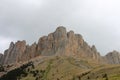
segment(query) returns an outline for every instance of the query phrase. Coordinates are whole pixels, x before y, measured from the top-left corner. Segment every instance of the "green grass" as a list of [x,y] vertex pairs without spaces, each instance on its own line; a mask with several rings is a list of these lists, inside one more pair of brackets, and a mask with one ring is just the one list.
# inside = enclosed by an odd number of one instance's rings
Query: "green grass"
[[45,71],[43,78],[45,80],[47,80],[47,77],[49,72],[51,68],[52,62],[52,60],[50,60],[48,65]]
[[20,79],[23,80],[35,80],[35,78],[30,76],[27,76],[27,77]]

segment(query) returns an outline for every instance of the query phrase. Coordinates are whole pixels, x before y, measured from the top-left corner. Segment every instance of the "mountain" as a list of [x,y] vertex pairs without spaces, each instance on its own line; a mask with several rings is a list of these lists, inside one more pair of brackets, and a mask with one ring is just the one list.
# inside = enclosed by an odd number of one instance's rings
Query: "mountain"
[[108,80],[108,78],[111,80],[117,80],[114,78],[120,79],[120,73],[119,75],[120,65],[120,53],[116,51],[110,52],[106,55],[105,56],[101,56],[99,52],[97,50],[95,46],[95,45],[90,46],[83,38],[82,35],[74,33],[74,31],[69,31],[67,32],[66,28],[62,26],[60,26],[54,31],[56,32],[51,33],[46,36],[41,37],[38,41],[38,43],[34,43],[31,45],[27,45],[25,40],[14,42],[16,43],[11,42],[9,47],[8,49],[4,51],[4,54],[0,54],[0,80],[97,80],[95,79],[104,80]]
[[108,53],[105,57],[106,61],[111,64],[120,64],[120,53],[114,50],[114,51]]
[[98,61],[100,60],[100,55],[97,51],[95,47],[95,46],[90,47],[83,39],[81,35],[80,34],[76,34],[72,31],[67,32],[65,27],[58,27],[55,32],[51,33],[47,36],[44,36],[40,38],[37,44],[35,43],[30,46],[28,45],[26,45],[26,41],[25,40],[16,42],[16,43],[11,42],[10,47],[9,45],[9,49],[5,50],[4,55],[3,57],[2,55],[2,58],[1,63],[4,64],[11,64],[18,63],[29,60],[37,56],[45,56],[60,55],[75,56],[79,57],[83,57],[95,59]]
[[111,52],[106,55],[107,56],[102,57],[93,44],[93,46],[89,46],[88,44],[83,38],[80,34],[76,34],[72,31],[67,32],[65,27],[61,26],[54,30],[56,31],[47,35],[49,36],[44,36],[39,39],[38,42],[39,43],[34,43],[31,45],[27,45],[25,40],[21,41],[17,41],[16,43],[11,42],[9,47],[6,51],[5,49],[4,55],[0,54],[0,63],[5,65],[12,64],[16,64],[21,63],[25,61],[27,61],[38,56],[47,56],[58,55],[75,56],[81,58],[89,58],[94,60],[98,62],[102,62],[112,64],[119,64],[120,62],[119,52]]

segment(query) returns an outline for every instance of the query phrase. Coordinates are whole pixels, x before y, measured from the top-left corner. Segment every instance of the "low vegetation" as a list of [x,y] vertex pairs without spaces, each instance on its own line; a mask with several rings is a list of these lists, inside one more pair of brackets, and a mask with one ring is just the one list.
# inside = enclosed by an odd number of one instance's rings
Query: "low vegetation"
[[0,80],[120,80],[120,65],[113,65],[115,66],[109,65],[99,65],[86,60],[78,59],[70,57],[65,57],[53,56],[55,57],[50,57],[44,60],[45,61],[38,64],[39,65],[34,65],[34,62],[30,62],[24,65],[23,65],[20,67],[9,72],[5,75],[0,78]]

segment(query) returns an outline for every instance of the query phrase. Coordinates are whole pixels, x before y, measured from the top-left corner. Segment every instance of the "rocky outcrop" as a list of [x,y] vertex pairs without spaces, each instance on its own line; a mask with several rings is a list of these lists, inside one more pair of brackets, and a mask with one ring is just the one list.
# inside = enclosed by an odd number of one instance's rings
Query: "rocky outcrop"
[[23,53],[22,55],[21,61],[26,61],[31,59],[39,55],[37,52],[37,44],[35,43],[30,46],[28,44],[26,47],[25,53],[24,51],[24,55]]
[[104,57],[107,63],[110,64],[120,64],[120,53],[116,51],[111,51],[113,52],[110,52]]
[[11,42],[11,43],[8,49],[4,51],[4,56],[2,56],[1,61],[4,64],[8,64],[17,63],[29,60],[35,57],[40,55],[43,56],[59,55],[74,56],[85,57],[94,59],[98,60],[100,56],[95,47],[96,46],[92,47],[91,47],[85,42],[80,34],[76,34],[72,31],[67,32],[65,27],[60,26],[60,27],[57,28],[55,32],[51,33],[47,36],[44,36],[40,38],[37,44],[35,43],[30,46],[28,45],[26,45],[26,41],[22,40],[24,41],[19,41],[15,43]]
[[1,54],[0,52],[0,59],[3,55],[2,52]]
[[19,41],[14,44],[12,41],[9,47],[9,49],[8,49],[4,52],[3,61],[4,64],[7,64],[19,62],[21,58],[23,53],[25,52],[26,48],[26,42],[24,41]]
[[59,55],[74,56],[85,57],[93,59],[99,60],[100,56],[100,55],[97,51],[94,45],[94,47],[91,47],[85,42],[80,34],[76,34],[72,31],[67,32],[66,29],[67,28],[65,28],[61,26],[62,27],[58,27],[55,32],[52,33],[47,36],[45,36],[39,39],[38,44],[38,49],[37,49],[39,53],[40,54],[44,56],[55,55]]
[[96,61],[97,60],[101,61],[101,57],[99,52],[97,50],[94,44],[91,48],[91,49],[93,52],[93,57]]
[[99,52],[97,50],[95,46],[90,46],[85,42],[83,38],[80,34],[76,34],[72,31],[67,32],[65,27],[60,26],[60,27],[57,28],[55,32],[51,33],[47,36],[44,36],[39,39],[38,43],[35,43],[31,45],[26,45],[26,41],[19,41],[15,43],[11,42],[11,43],[8,49],[6,51],[5,49],[4,55],[0,55],[0,62],[3,64],[11,64],[18,63],[30,60],[31,59],[40,55],[43,56],[62,55],[69,56],[73,56],[81,58],[86,58],[92,59],[98,62],[99,62],[103,61],[112,64],[116,64],[120,63],[120,58],[119,53],[115,52],[115,51],[110,53],[104,57],[101,57]]
[[65,50],[64,51],[67,40],[67,33],[66,35],[67,31],[66,33],[66,28],[62,27],[58,27],[54,33],[52,33],[47,36],[41,37],[38,42],[38,53],[45,56],[53,55],[58,54],[63,54]]
[[2,64],[2,61],[3,55],[4,54],[0,53],[0,64]]
[[12,41],[8,49],[6,50],[5,50],[3,58],[1,60],[2,65],[3,64],[7,64],[5,65],[10,64],[19,63],[25,61],[30,60],[30,59],[35,57],[36,56],[37,56],[36,50],[37,48],[37,44],[35,43],[30,46],[28,45],[26,45],[26,41],[24,40],[22,41],[18,41],[14,44]]

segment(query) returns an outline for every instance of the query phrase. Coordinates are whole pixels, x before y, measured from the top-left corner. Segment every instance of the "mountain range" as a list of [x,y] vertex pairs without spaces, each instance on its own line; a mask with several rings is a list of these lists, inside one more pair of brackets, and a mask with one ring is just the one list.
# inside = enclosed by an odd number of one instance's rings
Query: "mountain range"
[[[16,43],[12,42],[11,42],[9,47],[8,49],[4,51],[4,54],[0,54],[0,63],[4,68],[6,71],[5,73],[3,69],[3,73],[0,72],[1,76],[4,76],[0,80],[5,79],[3,80],[7,80],[7,77],[6,79],[4,75],[9,75],[9,72],[18,69],[18,71],[20,67],[24,65],[24,66],[27,65],[26,69],[24,70],[29,69],[27,63],[28,65],[31,61],[35,66],[35,69],[37,69],[36,75],[40,75],[39,71],[40,70],[43,68],[43,72],[41,71],[42,75],[43,75],[41,79],[36,77],[37,78],[31,79],[31,80],[88,80],[94,80],[90,78],[95,78],[98,76],[99,78],[99,75],[92,75],[91,69],[98,67],[97,68],[97,69],[100,68],[99,67],[103,69],[99,69],[95,73],[99,72],[101,74],[100,70],[104,72],[104,67],[105,69],[106,65],[112,66],[108,68],[108,66],[106,70],[111,70],[116,71],[113,69],[120,69],[120,67],[118,66],[120,63],[120,54],[119,52],[114,50],[115,51],[110,52],[104,56],[101,56],[101,55],[97,50],[95,46],[95,45],[90,46],[83,38],[82,35],[74,33],[74,31],[70,30],[72,31],[67,32],[66,28],[62,26],[60,26],[54,31],[56,32],[51,33],[46,36],[41,37],[38,41],[38,43],[34,43],[31,45],[27,45],[25,40],[21,41],[17,41]],[[71,79],[66,78],[66,79],[59,78],[53,77],[56,79],[52,79],[53,78],[49,77],[50,79],[48,79],[47,75],[44,75],[48,73],[52,63],[53,63],[52,68],[58,65],[63,67],[60,68],[66,68],[66,69],[63,70],[67,70],[67,68],[67,67],[71,69],[70,70],[72,77],[70,77]],[[85,72],[83,75],[79,76],[75,73],[79,73],[77,72],[83,70],[82,74],[84,72]],[[106,75],[107,77],[107,72],[101,75],[106,79],[103,80],[107,80]],[[30,80],[30,79],[21,79],[15,78],[11,80]],[[60,62],[58,61],[62,61],[66,63],[64,65]],[[58,73],[60,71],[55,68],[53,71],[56,69]],[[47,68],[48,70],[48,72],[47,72],[45,68]],[[74,65],[77,65],[77,67],[72,66]],[[42,67],[41,69],[37,68],[38,67]],[[74,68],[73,72],[71,68]],[[113,68],[113,66],[110,65],[115,65]],[[52,74],[54,76],[55,74],[56,73]],[[29,75],[30,77],[30,74],[26,74]],[[79,77],[84,76],[81,78]],[[30,72],[30,71],[31,70],[27,71]],[[87,76],[88,74],[89,76],[89,77]],[[45,66],[48,65],[47,67]],[[49,75],[51,74],[50,72]],[[60,72],[59,74],[61,75]],[[75,79],[72,78],[74,78],[75,76]],[[119,79],[114,79],[117,80]],[[99,66],[103,66],[101,67]],[[59,68],[61,67],[57,67]],[[69,73],[69,69],[68,70]],[[38,72],[39,74],[37,74]],[[110,74],[109,72],[108,74]],[[59,76],[58,74],[57,76]],[[99,80],[101,80],[100,78]],[[60,64],[57,64],[58,63]],[[40,64],[42,65],[39,65]],[[76,76],[77,75],[77,78]]]

